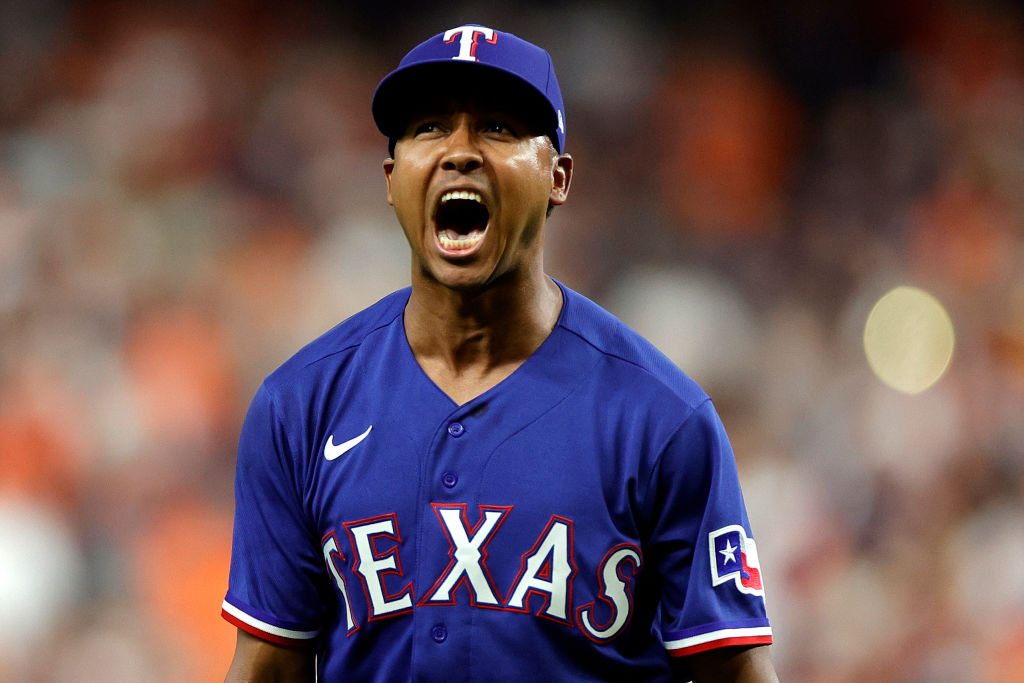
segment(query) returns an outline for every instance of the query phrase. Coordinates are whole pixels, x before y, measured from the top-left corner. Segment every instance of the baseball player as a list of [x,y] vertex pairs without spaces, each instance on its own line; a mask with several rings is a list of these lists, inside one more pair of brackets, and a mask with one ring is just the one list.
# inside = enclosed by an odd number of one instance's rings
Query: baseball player
[[727,435],[707,395],[655,348],[605,311],[543,273],[542,247],[546,217],[568,197],[574,164],[565,151],[565,119],[559,86],[547,52],[509,33],[471,24],[448,30],[416,46],[378,86],[371,105],[376,124],[388,138],[389,156],[383,163],[388,197],[411,248],[411,287],[392,294],[323,334],[265,379],[252,402],[239,443],[232,565],[222,615],[240,630],[228,680],[417,681],[550,680],[777,680],[765,646],[772,641],[759,565]]

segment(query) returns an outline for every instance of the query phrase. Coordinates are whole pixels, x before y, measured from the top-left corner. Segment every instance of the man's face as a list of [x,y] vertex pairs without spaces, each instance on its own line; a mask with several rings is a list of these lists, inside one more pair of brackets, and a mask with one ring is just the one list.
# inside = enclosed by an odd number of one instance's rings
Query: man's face
[[542,230],[549,204],[562,204],[567,197],[572,171],[571,157],[557,154],[549,138],[499,102],[478,96],[443,97],[422,106],[411,118],[395,147],[394,158],[383,162],[390,202],[412,248],[414,283],[419,277],[456,290],[468,291],[484,289],[506,275],[524,273],[533,268],[542,273]]

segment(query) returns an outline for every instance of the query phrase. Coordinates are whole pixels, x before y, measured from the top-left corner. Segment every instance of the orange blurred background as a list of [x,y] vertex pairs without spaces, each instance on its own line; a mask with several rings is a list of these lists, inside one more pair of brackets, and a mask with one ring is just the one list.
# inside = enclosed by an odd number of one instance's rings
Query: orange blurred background
[[[411,45],[448,27],[473,22],[508,30],[545,46],[552,53],[567,102],[567,148],[577,162],[571,198],[549,221],[548,272],[603,304],[654,341],[714,397],[732,436],[766,579],[777,670],[785,681],[1024,681],[1024,192],[1024,13],[1010,2],[714,3],[467,3],[440,8],[411,3],[347,7],[343,3],[11,1],[0,9],[0,681],[188,681],[221,679],[230,659],[235,629],[219,618],[230,552],[234,450],[245,409],[260,379],[315,335],[408,281],[408,251],[385,199],[381,162],[387,150],[368,113],[373,87]],[[902,283],[920,287],[942,302],[956,329],[955,357],[940,381],[918,395],[901,394],[873,376],[860,342],[867,311],[888,290]]]

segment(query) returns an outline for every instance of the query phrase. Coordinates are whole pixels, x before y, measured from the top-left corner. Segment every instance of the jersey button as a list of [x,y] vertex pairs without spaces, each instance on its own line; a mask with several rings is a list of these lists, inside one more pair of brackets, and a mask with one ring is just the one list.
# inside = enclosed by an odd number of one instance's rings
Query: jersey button
[[450,489],[454,487],[458,482],[458,477],[456,473],[451,471],[445,471],[442,476],[442,482],[444,486]]
[[433,640],[438,643],[442,643],[448,638],[448,632],[446,626],[443,624],[437,624],[431,630],[430,635]]
[[450,435],[455,438],[461,437],[465,432],[465,426],[458,422],[453,422],[448,426],[447,430]]

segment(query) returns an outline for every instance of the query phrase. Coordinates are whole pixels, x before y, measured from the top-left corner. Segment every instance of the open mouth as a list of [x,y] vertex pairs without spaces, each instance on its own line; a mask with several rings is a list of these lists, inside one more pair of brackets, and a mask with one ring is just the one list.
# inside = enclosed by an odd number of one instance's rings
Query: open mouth
[[489,220],[489,211],[479,193],[462,190],[447,192],[441,196],[435,215],[435,225],[437,240],[443,250],[453,253],[461,253],[468,252],[482,242]]

